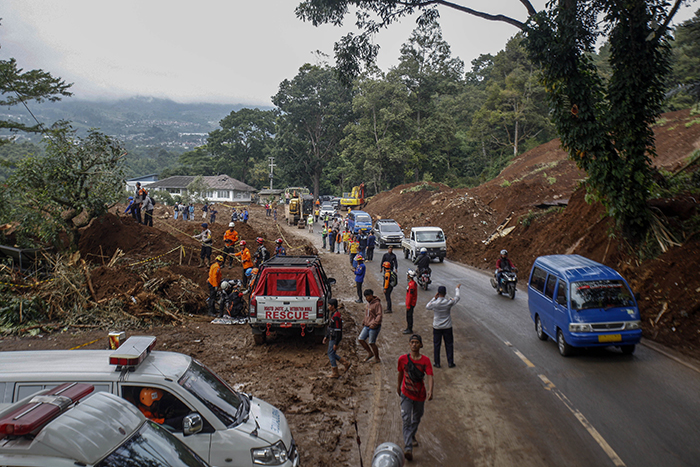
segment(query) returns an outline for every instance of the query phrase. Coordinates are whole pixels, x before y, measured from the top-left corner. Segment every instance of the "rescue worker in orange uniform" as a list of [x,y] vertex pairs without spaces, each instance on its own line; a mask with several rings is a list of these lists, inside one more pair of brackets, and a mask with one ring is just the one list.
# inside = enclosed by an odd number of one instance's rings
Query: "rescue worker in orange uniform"
[[224,262],[224,256],[219,255],[215,258],[215,262],[210,266],[208,283],[209,287],[209,293],[208,312],[210,316],[216,316],[215,311],[215,305],[217,301],[217,293],[221,285],[222,277],[221,267]]
[[250,251],[246,246],[246,240],[241,240],[239,244],[243,249],[239,252],[233,255],[241,258],[239,258],[242,263],[243,269],[242,280],[243,288],[247,288],[248,282],[248,276],[246,275],[246,271],[253,268],[254,264],[252,260]]
[[145,417],[161,425],[167,425],[176,429],[181,429],[183,419],[184,415],[177,416],[174,412],[174,407],[170,406],[162,406],[162,401],[164,394],[162,390],[148,387],[140,390],[138,407]]
[[228,230],[226,230],[223,237],[225,246],[224,247],[224,267],[228,262],[228,269],[232,268],[234,259],[232,255],[234,251],[235,244],[239,242],[239,236],[238,232],[234,229],[235,225],[234,222],[230,222]]

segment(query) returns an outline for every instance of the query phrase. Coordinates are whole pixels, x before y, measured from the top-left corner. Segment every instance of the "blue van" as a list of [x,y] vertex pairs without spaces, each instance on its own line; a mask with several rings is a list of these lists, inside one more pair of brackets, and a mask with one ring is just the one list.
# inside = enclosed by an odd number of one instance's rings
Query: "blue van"
[[560,354],[565,357],[571,355],[575,347],[618,346],[624,354],[632,354],[642,335],[640,315],[636,300],[624,278],[612,268],[578,255],[552,255],[538,257],[533,264],[528,283],[528,305],[539,339],[545,341],[550,337],[556,340]]
[[347,216],[348,222],[348,228],[352,233],[356,234],[362,231],[368,233],[372,228],[372,221],[371,217],[368,213],[358,210],[350,211]]

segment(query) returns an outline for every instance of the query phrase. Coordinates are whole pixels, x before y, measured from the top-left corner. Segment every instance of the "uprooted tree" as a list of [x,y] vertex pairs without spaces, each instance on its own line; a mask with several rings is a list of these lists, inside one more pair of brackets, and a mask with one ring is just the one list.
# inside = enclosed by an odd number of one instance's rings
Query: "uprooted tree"
[[58,232],[65,231],[68,235],[71,247],[77,248],[79,239],[79,229],[107,211],[108,207],[120,199],[124,188],[124,158],[126,154],[120,142],[95,130],[90,130],[87,137],[80,139],[66,122],[58,122],[47,134],[47,147],[44,155],[26,158],[18,163],[15,174],[10,178],[8,186],[17,188],[3,194],[13,205],[15,219],[20,219],[20,228],[46,241],[56,242]]
[[[508,15],[493,15],[452,2],[439,0],[304,0],[296,9],[296,16],[317,26],[328,23],[340,26],[351,8],[356,11],[356,25],[361,31],[360,35],[348,34],[335,44],[336,68],[346,83],[358,75],[363,65],[371,64],[377,56],[378,46],[372,42],[372,35],[404,17],[419,13],[418,23],[439,21],[439,7],[472,15],[488,20],[504,22],[522,30],[526,36],[526,46],[531,59],[540,66],[554,121],[563,145],[577,165],[588,173],[588,187],[596,193],[626,238],[637,242],[645,236],[652,218],[646,203],[652,179],[651,159],[655,156],[654,136],[651,126],[661,111],[665,77],[669,71],[668,26],[683,0],[675,0],[673,7],[666,0],[633,0],[624,3],[613,0],[553,0],[539,13],[528,0],[518,0],[527,12],[527,23]],[[610,45],[611,77],[605,82],[590,58],[597,39],[607,35]]]

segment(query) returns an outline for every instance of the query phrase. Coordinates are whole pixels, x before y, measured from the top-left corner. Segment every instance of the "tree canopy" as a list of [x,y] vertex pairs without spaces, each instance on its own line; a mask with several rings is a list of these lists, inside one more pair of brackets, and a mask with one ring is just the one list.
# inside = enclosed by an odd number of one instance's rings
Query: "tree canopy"
[[[335,45],[337,72],[348,82],[376,58],[379,47],[370,40],[376,32],[409,15],[418,14],[419,27],[439,21],[439,7],[513,25],[523,31],[528,56],[539,69],[556,129],[571,157],[589,176],[588,184],[606,206],[625,236],[635,241],[643,237],[650,223],[650,213],[646,205],[651,179],[651,159],[655,154],[652,125],[662,108],[665,80],[670,68],[668,36],[668,26],[683,0],[676,0],[672,7],[664,0],[638,0],[624,5],[612,0],[562,0],[550,2],[545,10],[537,12],[528,0],[519,0],[529,16],[525,23],[506,15],[492,15],[452,2],[433,0],[304,0],[296,8],[297,17],[315,25],[328,24],[340,25],[352,9],[360,35],[348,34]],[[522,92],[515,101],[508,87],[523,87],[532,77],[521,70],[506,79],[505,87],[486,89],[492,104],[476,118],[493,124],[500,119],[504,130],[510,128],[506,139],[517,148],[520,132],[528,130],[522,125],[527,101],[521,101]],[[596,41],[605,34],[610,40],[610,77],[605,81],[591,59]],[[503,112],[507,107],[510,113],[507,117]]]

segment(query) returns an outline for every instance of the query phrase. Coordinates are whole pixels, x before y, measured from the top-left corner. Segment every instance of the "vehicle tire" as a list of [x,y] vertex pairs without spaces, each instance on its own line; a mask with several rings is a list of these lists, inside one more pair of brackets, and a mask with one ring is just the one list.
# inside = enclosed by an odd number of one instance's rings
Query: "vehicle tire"
[[557,332],[557,343],[560,354],[565,357],[571,356],[573,353],[573,347],[567,343],[564,337],[563,333],[560,328]]
[[636,347],[633,343],[633,345],[624,345],[620,346],[620,349],[624,355],[630,355],[634,353]]
[[546,333],[544,332],[540,317],[538,314],[535,318],[535,322],[536,332],[538,339],[542,341],[547,341],[548,337]]
[[259,334],[255,333],[253,335],[254,341],[256,345],[261,345],[265,344],[266,340],[266,336],[264,332],[263,332]]
[[382,249],[386,247],[386,245],[380,241],[379,240],[379,244],[378,245],[380,249]]
[[508,294],[511,300],[515,298],[516,291],[516,287],[514,283],[510,283],[508,286]]
[[439,257],[439,262],[442,263],[443,263],[443,262],[445,258],[443,257]]
[[403,251],[404,251],[405,260],[406,259],[410,258],[409,257],[409,254],[407,249],[406,251],[405,247]]

